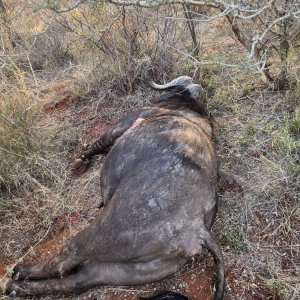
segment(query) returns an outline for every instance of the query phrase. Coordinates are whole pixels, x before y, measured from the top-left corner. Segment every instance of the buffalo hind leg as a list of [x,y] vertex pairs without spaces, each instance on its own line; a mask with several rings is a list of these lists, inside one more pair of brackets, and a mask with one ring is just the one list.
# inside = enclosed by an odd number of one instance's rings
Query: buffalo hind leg
[[12,278],[16,280],[31,279],[42,279],[56,277],[62,277],[68,273],[82,262],[76,259],[72,258],[72,256],[67,254],[66,247],[61,252],[61,253],[44,262],[29,264],[18,263],[13,269]]
[[78,293],[101,284],[120,285],[131,285],[147,283],[162,279],[176,272],[186,261],[185,259],[164,261],[158,259],[149,262],[137,263],[133,262],[119,263],[103,263],[91,262],[82,264],[76,273],[68,275],[64,278],[56,278],[44,280],[21,280],[23,281],[12,280],[7,284],[6,293],[12,295],[24,296],[29,295],[62,294]]

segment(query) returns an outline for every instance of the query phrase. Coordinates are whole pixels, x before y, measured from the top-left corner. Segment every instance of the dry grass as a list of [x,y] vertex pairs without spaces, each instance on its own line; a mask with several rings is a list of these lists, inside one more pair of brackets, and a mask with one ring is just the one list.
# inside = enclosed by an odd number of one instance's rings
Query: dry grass
[[0,142],[1,174],[0,206],[1,210],[1,238],[3,250],[6,255],[17,257],[26,246],[42,234],[48,227],[51,216],[55,211],[59,211],[64,204],[60,195],[66,181],[66,159],[61,155],[65,150],[62,144],[58,143],[59,127],[54,129],[46,122],[40,123],[39,105],[18,96],[20,101],[16,100],[11,97],[7,100],[2,98],[1,103],[1,117],[3,121],[0,128],[1,134]]
[[[237,187],[228,181],[220,195],[220,211],[215,230],[223,236],[224,255],[227,267],[238,276],[240,274],[240,289],[244,299],[250,290],[254,299],[260,299],[260,295],[267,287],[271,296],[286,299],[297,299],[299,295],[299,261],[300,257],[299,240],[300,233],[299,204],[299,152],[300,148],[299,137],[293,134],[294,123],[299,130],[294,100],[291,93],[253,92],[243,96],[243,86],[240,86],[240,94],[233,94],[225,102],[217,91],[211,106],[215,111],[216,119],[220,126],[218,149],[221,165],[221,170],[234,175],[238,183]],[[235,78],[234,85],[239,86],[239,80]]]

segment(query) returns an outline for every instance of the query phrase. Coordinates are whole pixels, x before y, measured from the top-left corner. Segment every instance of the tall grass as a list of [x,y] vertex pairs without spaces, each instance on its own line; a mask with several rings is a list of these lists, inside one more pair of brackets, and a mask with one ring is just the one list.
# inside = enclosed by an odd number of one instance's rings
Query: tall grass
[[28,246],[46,234],[49,227],[51,218],[59,214],[68,212],[68,209],[64,210],[64,200],[61,196],[67,177],[67,166],[66,149],[67,141],[73,137],[64,125],[51,121],[51,116],[45,115],[42,111],[42,96],[37,88],[29,84],[29,75],[25,73],[11,60],[6,58],[6,67],[1,70],[0,74],[2,78],[0,104],[0,237],[2,248],[1,255],[19,257],[23,252],[23,247],[28,250]]
[[63,176],[65,167],[61,162],[56,144],[53,140],[56,131],[52,132],[41,123],[42,116],[41,111],[41,104],[35,91],[26,87],[22,73],[18,72],[11,76],[10,81],[15,81],[16,85],[14,89],[10,89],[4,90],[0,99],[0,194],[3,203],[3,197],[18,196],[35,189],[46,189],[57,186]]

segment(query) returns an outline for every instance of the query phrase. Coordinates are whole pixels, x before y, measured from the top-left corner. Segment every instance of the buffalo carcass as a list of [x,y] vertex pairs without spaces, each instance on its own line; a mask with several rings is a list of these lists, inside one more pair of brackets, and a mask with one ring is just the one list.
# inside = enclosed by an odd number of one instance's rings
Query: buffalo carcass
[[217,165],[212,139],[212,128],[209,116],[203,105],[198,99],[199,85],[193,84],[191,77],[181,76],[165,85],[157,85],[148,78],[148,82],[153,89],[169,91],[154,101],[151,105],[137,109],[126,115],[108,130],[87,150],[75,160],[74,167],[78,170],[86,166],[92,157],[112,147],[107,155],[102,169],[101,182],[103,205],[103,210],[89,226],[74,237],[65,245],[59,254],[44,262],[32,264],[17,264],[14,268],[12,278],[7,285],[7,294],[19,295],[63,294],[77,292],[102,284],[117,285],[131,285],[148,283],[162,279],[173,274],[204,247],[211,252],[215,260],[217,271],[216,291],[213,299],[223,299],[224,285],[224,269],[221,251],[210,233],[217,209],[216,197],[217,177]]

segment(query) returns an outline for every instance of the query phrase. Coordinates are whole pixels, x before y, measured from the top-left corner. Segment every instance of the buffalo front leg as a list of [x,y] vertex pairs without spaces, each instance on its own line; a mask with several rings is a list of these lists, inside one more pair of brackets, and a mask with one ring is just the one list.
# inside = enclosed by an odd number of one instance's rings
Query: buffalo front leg
[[147,283],[162,279],[176,272],[186,261],[185,259],[166,261],[162,261],[159,259],[148,262],[138,263],[131,262],[117,263],[104,263],[90,262],[81,264],[76,271],[77,272],[64,278],[56,278],[45,280],[27,280],[21,281],[11,280],[7,285],[5,293],[12,295],[24,296],[31,295],[58,294],[63,294],[78,293],[101,284],[118,285],[131,285]]
[[139,109],[141,110],[134,111],[121,118],[117,123],[112,126],[97,140],[85,151],[81,153],[79,157],[72,162],[71,168],[72,172],[76,174],[80,174],[84,172],[93,156],[104,152],[108,148],[114,144],[115,140],[126,132],[130,127],[134,125],[139,116],[144,109]]

